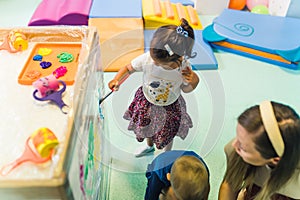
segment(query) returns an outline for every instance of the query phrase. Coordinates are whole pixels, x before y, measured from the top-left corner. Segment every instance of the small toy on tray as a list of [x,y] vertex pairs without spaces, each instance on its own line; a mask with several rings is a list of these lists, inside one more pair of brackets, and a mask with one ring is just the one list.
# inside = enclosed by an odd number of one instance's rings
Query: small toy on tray
[[[58,80],[52,73],[51,75],[44,77],[41,78],[34,82],[33,85],[35,89],[34,93],[33,91],[33,96],[36,100],[41,101],[50,101],[56,104],[61,110],[64,114],[68,114],[67,113],[63,108],[68,105],[63,102],[62,97],[62,95],[66,88],[66,84],[63,80]],[[60,83],[62,86],[61,90],[60,88]]]
[[26,50],[28,47],[28,42],[26,37],[23,33],[19,32],[11,32],[10,34],[5,37],[3,42],[0,46],[0,50],[6,50],[11,53],[15,53],[17,52]]

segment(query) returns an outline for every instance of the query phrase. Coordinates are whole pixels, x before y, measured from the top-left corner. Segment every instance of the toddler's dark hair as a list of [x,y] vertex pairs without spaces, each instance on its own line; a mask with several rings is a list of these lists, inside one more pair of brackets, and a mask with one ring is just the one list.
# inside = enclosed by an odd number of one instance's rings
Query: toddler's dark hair
[[186,19],[182,18],[179,26],[174,25],[170,25],[162,26],[156,30],[151,41],[150,48],[150,54],[152,58],[158,61],[163,63],[172,62],[177,62],[180,57],[184,56],[187,58],[192,58],[196,56],[196,52],[192,53],[195,37],[193,28],[191,27]]

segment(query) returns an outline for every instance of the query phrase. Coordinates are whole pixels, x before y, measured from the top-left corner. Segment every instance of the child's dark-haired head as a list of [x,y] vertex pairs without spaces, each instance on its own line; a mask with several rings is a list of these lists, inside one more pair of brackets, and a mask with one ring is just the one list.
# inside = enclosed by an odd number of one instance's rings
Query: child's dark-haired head
[[150,46],[150,54],[153,59],[161,63],[165,63],[174,62],[178,61],[182,56],[189,58],[195,57],[197,53],[192,53],[194,42],[195,37],[193,29],[186,20],[182,17],[180,26],[170,25],[162,26],[156,30],[153,36]]

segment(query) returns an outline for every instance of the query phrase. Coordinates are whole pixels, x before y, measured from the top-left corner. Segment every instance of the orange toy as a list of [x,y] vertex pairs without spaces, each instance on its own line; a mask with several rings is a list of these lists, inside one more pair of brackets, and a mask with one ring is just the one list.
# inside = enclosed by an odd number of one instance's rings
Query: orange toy
[[52,151],[58,144],[58,140],[54,133],[49,129],[47,128],[40,128],[31,135],[32,142],[34,146],[38,152],[40,156],[44,158],[50,156]]
[[0,170],[1,175],[6,175],[19,165],[25,162],[32,162],[38,164],[46,162],[50,160],[54,151],[54,148],[58,145],[58,141],[55,135],[54,134],[50,129],[46,128],[40,128],[32,134],[32,136],[27,139],[26,142],[25,149],[21,156],[18,158],[13,162],[2,167]]
[[28,43],[27,39],[25,35],[19,32],[13,32],[11,33],[5,37],[3,42],[0,46],[0,50],[6,50],[11,53],[15,53],[17,52],[26,50],[28,47]]
[[241,10],[245,7],[246,3],[246,0],[230,0],[228,7],[228,8],[237,10]]
[[23,51],[27,49],[28,47],[28,43],[27,39],[25,35],[19,32],[12,32],[10,35],[10,40],[12,44],[12,45],[16,50],[20,50]]

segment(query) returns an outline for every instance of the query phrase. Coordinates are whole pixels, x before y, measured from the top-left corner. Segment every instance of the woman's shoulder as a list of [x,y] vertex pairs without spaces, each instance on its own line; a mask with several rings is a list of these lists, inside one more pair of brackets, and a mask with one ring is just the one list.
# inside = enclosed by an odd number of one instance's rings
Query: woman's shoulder
[[278,193],[281,194],[285,195],[294,199],[300,199],[300,189],[299,191],[300,185],[300,168],[298,167],[295,171],[293,175],[289,181],[284,185],[283,186],[283,187],[279,189]]

